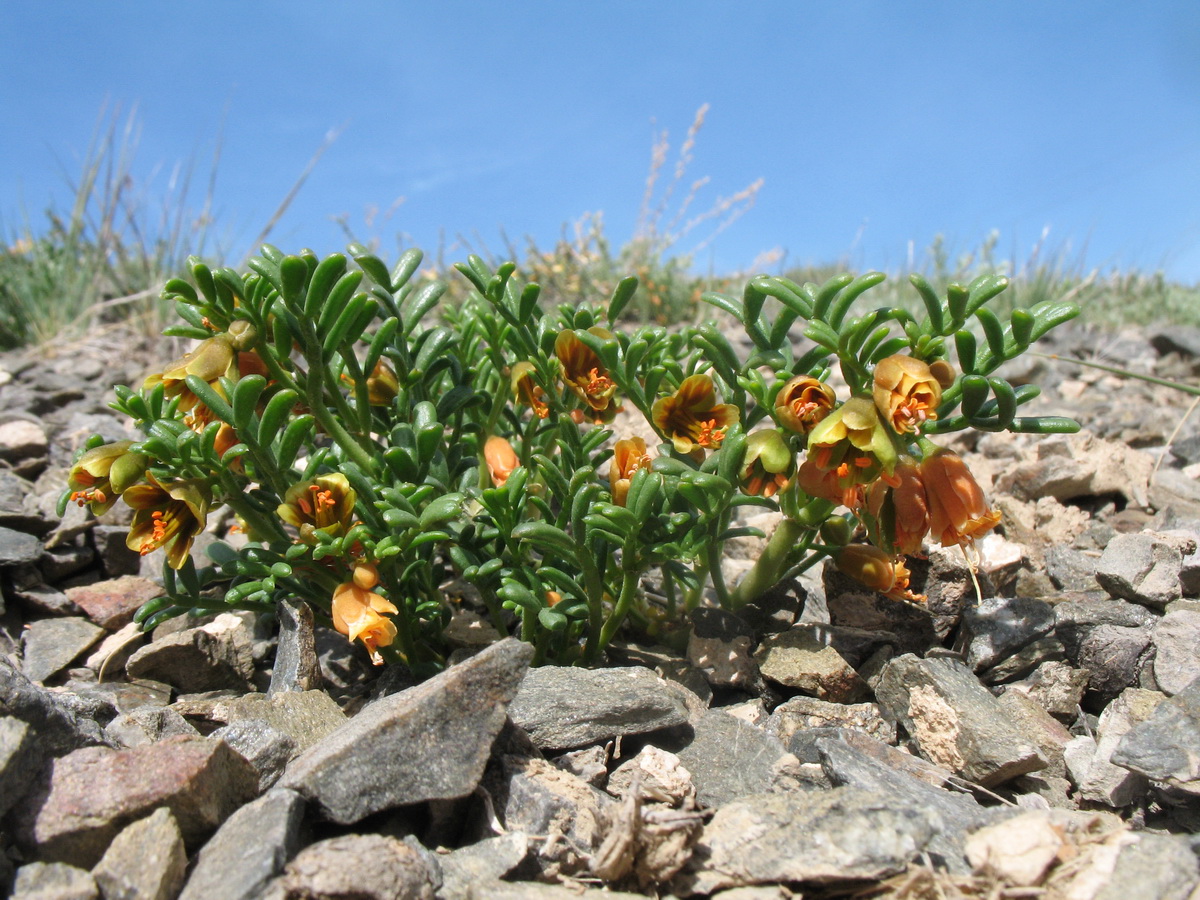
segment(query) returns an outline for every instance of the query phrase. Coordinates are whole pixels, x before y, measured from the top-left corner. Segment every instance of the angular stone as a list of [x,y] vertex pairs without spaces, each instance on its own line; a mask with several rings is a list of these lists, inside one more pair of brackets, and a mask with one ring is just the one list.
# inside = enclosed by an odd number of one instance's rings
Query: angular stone
[[541,750],[570,749],[606,741],[618,736],[640,734],[685,723],[688,717],[686,708],[677,690],[648,670],[640,668],[590,670],[572,667],[546,667],[530,670],[509,710],[512,721],[526,731],[535,745]]
[[1132,688],[1125,691],[1107,707],[1100,717],[1094,742],[1089,746],[1093,739],[1087,736],[1074,738],[1066,748],[1066,762],[1072,778],[1077,785],[1079,797],[1115,808],[1128,807],[1145,793],[1148,786],[1144,777],[1112,763],[1111,758],[1123,737],[1135,726],[1148,718],[1164,698],[1161,693]]
[[48,441],[45,428],[38,422],[19,419],[0,424],[0,459],[15,464],[34,458],[44,465],[48,447]]
[[342,824],[354,823],[372,812],[434,799],[452,799],[470,794],[478,784],[494,740],[505,721],[506,713],[532,657],[532,646],[508,638],[414,688],[384,698],[364,708],[358,715],[293,761],[280,785],[294,789],[318,806],[324,816]]
[[882,716],[879,706],[874,703],[842,704],[806,697],[795,697],[776,707],[767,721],[765,728],[768,733],[777,736],[788,747],[791,738],[798,732],[816,728],[847,728],[859,731],[888,744],[894,744],[897,736],[895,724]]
[[1153,629],[1152,640],[1156,651],[1153,663],[1154,680],[1160,690],[1169,695],[1177,694],[1200,676],[1200,654],[1196,651],[1200,646],[1200,612],[1182,609],[1167,612]]
[[179,900],[258,900],[267,882],[279,875],[300,846],[300,832],[305,804],[299,794],[276,788],[234,812],[201,849]]
[[163,588],[154,582],[132,575],[125,575],[118,578],[66,589],[67,597],[74,603],[96,624],[109,631],[117,631],[130,623],[138,609],[147,602],[163,595]]
[[982,686],[965,665],[949,658],[920,659],[910,654],[893,659],[885,666],[876,689],[876,699],[886,712],[901,722],[920,747],[922,755],[968,780],[990,787],[1026,773],[1044,768],[1046,763],[1034,746],[1015,726],[998,700]]
[[95,880],[89,871],[64,863],[33,862],[20,867],[17,871],[12,896],[13,900],[98,900],[101,896]]
[[1145,607],[1119,600],[1079,600],[1063,602],[1055,606],[1055,632],[1065,647],[1068,660],[1075,666],[1088,672],[1088,688],[1106,698],[1114,697],[1127,687],[1137,684],[1142,669],[1147,663],[1151,646],[1151,635],[1158,618]]
[[2,716],[0,720],[0,818],[21,799],[34,782],[43,762],[35,753],[35,735],[32,728],[24,722],[10,716]]
[[100,640],[104,633],[102,629],[79,617],[63,617],[35,621],[28,626],[23,637],[24,651],[23,672],[31,681],[42,682],[63,670],[72,662]]
[[[443,883],[438,895],[440,900],[474,900],[480,887],[501,879],[525,860],[528,855],[530,842],[526,835],[519,832],[510,832],[503,835],[482,840],[453,851],[439,860],[442,871]],[[198,895],[194,898],[181,897],[180,900],[207,900]],[[486,892],[487,896],[492,896],[489,888]]]
[[175,900],[184,879],[187,857],[179,828],[169,810],[164,807],[125,827],[114,839],[92,873],[105,898],[129,898],[139,900]]
[[975,871],[995,875],[1018,887],[1032,887],[1040,884],[1065,844],[1061,829],[1052,822],[1046,811],[1030,811],[982,828],[967,837],[966,848],[967,856]]
[[7,567],[36,562],[42,553],[42,543],[37,537],[4,527],[0,527],[0,567]]
[[439,872],[426,854],[404,841],[378,834],[351,835],[324,840],[306,847],[286,867],[283,874],[268,885],[262,895],[263,900],[293,900],[297,898],[349,898],[363,900],[433,900],[441,881]]
[[1050,662],[1063,662],[1066,658],[1066,651],[1061,641],[1053,633],[1036,639],[1017,650],[1011,655],[998,660],[995,665],[979,673],[980,680],[987,685],[1003,684],[1028,675],[1043,665]]
[[261,721],[251,720],[242,720],[213,731],[209,737],[224,741],[252,765],[259,774],[258,790],[264,791],[270,788],[283,773],[287,765],[298,753],[296,742],[292,737]]
[[866,694],[866,684],[837,650],[822,638],[822,626],[798,625],[783,633],[766,637],[754,654],[763,676],[777,683],[832,702],[852,703]]
[[1028,679],[1007,686],[1006,691],[1020,691],[1037,703],[1051,715],[1063,721],[1072,721],[1077,717],[1081,701],[1090,677],[1086,671],[1074,668],[1065,662],[1050,661],[1038,667]]
[[282,692],[275,695],[249,694],[219,703],[213,715],[231,726],[242,723],[259,723],[287,735],[294,741],[297,752],[303,752],[329,735],[348,721],[338,705],[322,690],[311,690],[300,692],[292,691]]
[[[1104,848],[1115,850],[1115,861],[1112,853],[1097,854],[1095,873],[1084,871],[1075,880],[1083,883],[1084,890],[1095,885],[1102,885],[1090,896],[1096,900],[1180,900],[1194,896],[1200,877],[1200,865],[1186,838],[1180,836],[1143,833],[1126,835]],[[1067,896],[1085,896],[1081,891]]]
[[1010,657],[1037,639],[1049,633],[1054,628],[1055,620],[1052,606],[1044,600],[1025,597],[991,597],[967,608],[963,616],[963,630],[967,645],[967,663],[976,673],[992,667],[1004,659]]
[[1096,581],[1113,596],[1157,609],[1182,596],[1179,578],[1182,567],[1182,555],[1176,546],[1156,535],[1145,533],[1117,534],[1110,540],[1097,564]]
[[1021,457],[1017,465],[1009,468],[997,478],[995,486],[997,491],[1010,493],[1025,502],[1049,496],[1061,501],[1082,497],[1118,493],[1131,503],[1143,508],[1148,505],[1149,478],[1154,465],[1154,457],[1119,442],[1100,439],[1092,432],[1082,431],[1074,435],[1049,436],[1034,443],[1033,458]]
[[304,602],[291,603],[281,600],[277,608],[279,627],[279,639],[267,695],[272,696],[282,692],[300,692],[319,689],[322,683],[319,659],[316,652],[313,610]]
[[709,711],[692,718],[692,737],[682,746],[664,743],[663,747],[675,753],[684,767],[691,773],[697,792],[697,800],[703,807],[716,808],[741,797],[789,787],[788,771],[797,762],[780,740],[760,729],[718,709]]
[[1192,794],[1200,794],[1200,678],[1169,699],[1157,704],[1146,718],[1135,724],[1119,739],[1110,759],[1113,764]]
[[825,883],[884,878],[900,872],[930,844],[937,823],[924,811],[912,809],[874,792],[842,786],[828,791],[756,795],[722,806],[702,831],[690,863],[671,886],[681,896],[712,892],[724,888],[781,882]]
[[92,748],[80,749],[52,763],[48,784],[34,793],[25,809],[18,812],[16,832],[19,842],[43,859],[95,864],[119,830],[162,805],[172,810],[185,842],[194,847],[235,809],[254,796],[258,777],[250,765],[222,742],[177,736],[152,745],[120,751]]
[[144,706],[115,718],[105,726],[105,733],[114,744],[127,748],[135,747],[153,743],[169,737],[180,736],[200,736],[198,731],[174,709],[167,707]]
[[753,636],[749,627],[742,619],[732,613],[716,608],[698,608],[690,615],[692,627],[688,635],[687,656],[689,662],[702,673],[709,685],[716,687],[730,687],[749,689],[758,681],[758,668],[751,656]]
[[99,724],[89,716],[90,709],[88,705],[72,694],[51,692],[35,685],[13,667],[7,660],[0,658],[0,712],[12,716],[33,726],[40,746],[47,756],[57,757],[79,748],[100,745],[105,747],[108,743]]
[[128,677],[152,679],[170,684],[184,694],[223,689],[245,690],[254,672],[249,632],[242,620],[234,615],[224,612],[209,624],[175,633],[154,641],[133,654],[126,666]]

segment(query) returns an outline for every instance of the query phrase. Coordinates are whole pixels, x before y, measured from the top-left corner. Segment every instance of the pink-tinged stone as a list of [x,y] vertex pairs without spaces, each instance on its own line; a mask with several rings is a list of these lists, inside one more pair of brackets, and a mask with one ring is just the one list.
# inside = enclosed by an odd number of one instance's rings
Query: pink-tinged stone
[[66,589],[66,594],[94,623],[110,631],[117,631],[132,620],[135,613],[143,604],[164,594],[162,587],[149,580],[136,576],[126,575],[118,578]]
[[17,813],[18,840],[34,858],[49,861],[69,861],[75,865],[91,867],[100,859],[115,836],[126,826],[163,806],[173,814],[186,845],[193,850],[228,816],[257,793],[258,774],[251,765],[222,741],[180,735],[151,745],[120,751],[97,747],[82,748],[52,762],[47,783],[30,798],[24,811]]

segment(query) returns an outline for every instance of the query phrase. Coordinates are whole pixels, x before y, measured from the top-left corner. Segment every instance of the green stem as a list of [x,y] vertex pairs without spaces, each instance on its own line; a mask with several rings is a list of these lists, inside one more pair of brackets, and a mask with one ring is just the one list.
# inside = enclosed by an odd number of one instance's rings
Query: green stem
[[[635,566],[629,566],[624,569],[620,593],[614,608],[604,625],[600,634],[600,648],[606,647],[627,616],[638,589],[639,573]],[[627,545],[627,552],[633,549]]]
[[326,432],[364,473],[374,472],[374,460],[364,447],[343,427],[324,402],[323,380],[320,366],[315,366],[309,371],[307,395],[310,401],[310,410]]
[[760,596],[780,581],[791,565],[790,560],[797,546],[806,542],[835,507],[831,502],[817,498],[809,502],[800,512],[798,518],[785,518],[777,526],[762,554],[753,567],[738,584],[730,595],[730,608],[736,610]]
[[732,609],[732,599],[724,578],[721,562],[722,543],[716,540],[714,535],[710,534],[706,547],[707,564],[714,589],[721,609]]

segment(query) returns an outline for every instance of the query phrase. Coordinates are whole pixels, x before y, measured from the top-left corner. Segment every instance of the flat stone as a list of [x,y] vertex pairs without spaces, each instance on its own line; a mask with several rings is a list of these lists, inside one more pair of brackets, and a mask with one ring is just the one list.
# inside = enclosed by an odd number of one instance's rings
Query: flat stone
[[894,744],[897,737],[895,723],[884,718],[879,706],[874,703],[842,704],[807,697],[794,697],[776,707],[768,719],[765,726],[767,732],[776,736],[787,746],[793,736],[800,732],[815,728],[846,728],[859,731],[888,744]]
[[[522,863],[529,854],[530,841],[524,833],[510,832],[503,835],[482,840],[455,850],[439,858],[443,881],[438,900],[474,900],[478,895],[476,889],[483,885],[498,881]],[[208,900],[198,894],[195,898],[180,897],[180,900]],[[230,900],[251,900],[247,898],[235,897]],[[493,896],[489,889],[486,896]]]
[[1044,811],[1030,811],[981,828],[966,838],[966,852],[975,872],[997,876],[1018,887],[1032,887],[1040,884],[1066,843],[1061,830]]
[[83,747],[108,745],[100,725],[91,718],[89,705],[73,694],[51,692],[32,683],[6,660],[0,657],[0,713],[10,715],[32,726],[37,735],[39,746],[46,756],[57,757]]
[[258,791],[266,791],[279,779],[292,759],[299,754],[295,739],[260,720],[242,720],[213,731],[209,737],[224,741],[252,765],[259,774]]
[[1090,677],[1086,671],[1072,667],[1068,663],[1052,660],[1041,665],[1025,680],[1008,685],[1006,691],[1021,691],[1058,720],[1073,721],[1076,717]]
[[681,764],[691,773],[697,792],[697,800],[703,807],[716,808],[742,797],[791,787],[787,772],[797,762],[779,738],[718,709],[705,712],[692,718],[692,736],[681,746],[674,744],[663,746],[678,755]]
[[876,689],[877,700],[886,713],[900,721],[919,746],[923,756],[967,779],[988,787],[1045,767],[1046,763],[1035,747],[1019,730],[996,698],[982,686],[965,665],[949,658],[920,659],[910,654],[892,660],[885,666]]
[[320,689],[322,683],[320,662],[316,652],[314,619],[311,607],[302,602],[294,603],[280,601],[277,608],[279,627],[279,637],[268,694],[272,696],[284,692],[301,692]]
[[100,900],[100,891],[90,871],[64,863],[33,862],[20,867],[17,871],[12,896],[13,900]]
[[109,631],[117,631],[131,622],[138,609],[147,602],[163,595],[163,588],[154,582],[132,575],[125,575],[117,578],[66,589],[67,597],[77,606],[96,624]]
[[38,789],[25,809],[17,812],[17,841],[43,859],[94,865],[120,829],[162,805],[172,810],[186,844],[194,847],[239,806],[254,796],[258,777],[250,765],[221,741],[176,736],[148,746],[119,751],[91,747],[78,750],[52,762],[48,784]]
[[34,731],[27,723],[10,716],[2,716],[0,720],[0,819],[21,799],[34,782],[43,762],[36,752]]
[[1144,777],[1112,763],[1111,757],[1123,738],[1134,726],[1150,717],[1154,709],[1164,698],[1161,693],[1130,688],[1113,701],[1100,716],[1095,739],[1086,736],[1073,739],[1065,748],[1067,767],[1082,799],[1116,808],[1122,808],[1133,803],[1146,793],[1148,785]]
[[962,626],[967,645],[967,663],[975,672],[981,672],[1012,656],[1035,640],[1048,634],[1054,628],[1055,620],[1052,606],[1044,600],[1025,597],[993,597],[984,599],[964,611]]
[[882,879],[904,870],[931,842],[937,823],[925,812],[908,808],[880,794],[851,787],[839,787],[831,790],[757,795],[737,800],[720,808],[701,832],[691,862],[671,886],[678,896],[705,894],[724,888],[781,882],[797,882],[812,885],[849,881]]
[[351,898],[364,900],[433,900],[441,881],[440,874],[425,854],[408,843],[395,838],[377,834],[356,835],[352,834],[320,841],[305,848],[285,868],[283,874],[269,884],[262,894],[263,900],[292,900],[296,898]]
[[730,687],[749,689],[758,681],[758,668],[751,656],[753,634],[747,623],[735,614],[721,609],[700,607],[690,613],[691,629],[688,635],[687,656],[689,662],[702,673],[708,684],[714,687]]
[[603,742],[616,737],[645,733],[682,724],[688,720],[687,710],[677,690],[648,670],[640,668],[590,670],[572,667],[547,667],[530,670],[509,710],[511,720],[528,733],[535,746],[543,750],[565,750]]
[[821,634],[822,626],[798,625],[783,633],[767,636],[754,653],[763,677],[777,683],[832,702],[851,703],[866,695],[867,686],[857,673],[835,648],[827,643]]
[[42,552],[42,542],[37,537],[8,528],[0,526],[0,567],[8,567],[37,562]]
[[1118,741],[1110,759],[1113,764],[1192,794],[1200,794],[1200,678],[1169,699],[1158,703],[1146,718],[1132,726]]
[[1062,642],[1070,663],[1088,672],[1088,689],[1110,700],[1127,687],[1137,684],[1141,672],[1150,658],[1152,631],[1159,618],[1143,606],[1116,599],[1110,600],[1072,600],[1055,605],[1055,633]]
[[0,424],[0,459],[16,464],[32,458],[44,465],[48,449],[48,440],[45,428],[38,422],[18,419]]
[[[1097,854],[1096,875],[1086,880],[1087,871],[1076,879],[1100,887],[1092,896],[1095,900],[1127,900],[1135,897],[1139,900],[1179,900],[1193,896],[1200,878],[1200,865],[1186,838],[1180,836],[1144,833],[1123,836],[1122,840],[1106,847],[1116,851],[1114,860],[1111,853]],[[1071,896],[1085,896],[1081,893]]]
[[1060,501],[1116,493],[1143,509],[1149,504],[1149,479],[1154,466],[1154,456],[1134,449],[1121,442],[1101,439],[1088,430],[1076,434],[1047,436],[1033,444],[1033,454],[1022,457],[996,479],[995,490],[1007,492],[1024,501],[1035,501],[1043,497],[1052,497]]
[[1152,639],[1156,652],[1153,664],[1154,680],[1160,690],[1169,695],[1179,693],[1200,676],[1200,653],[1196,652],[1200,645],[1200,612],[1181,609],[1167,612],[1159,621],[1153,630]]
[[170,684],[184,694],[223,689],[245,690],[254,672],[250,635],[243,621],[233,614],[223,613],[208,624],[178,632],[158,639],[134,653],[126,665],[126,671],[130,678],[146,678]]
[[384,698],[365,707],[358,715],[293,761],[280,785],[294,789],[316,805],[326,818],[348,825],[376,811],[436,799],[452,799],[470,794],[478,784],[495,739],[532,656],[532,647],[515,639],[507,639],[413,688]]
[[1146,533],[1117,534],[1109,541],[1097,563],[1096,581],[1113,596],[1161,610],[1170,602],[1182,596],[1179,578],[1182,567],[1182,555],[1176,546],[1158,536]]
[[294,792],[276,788],[232,813],[200,851],[179,900],[258,900],[267,884],[278,875],[300,847],[300,833],[305,805],[303,799]]
[[139,900],[175,900],[183,883],[187,860],[181,833],[170,810],[162,806],[148,816],[127,826],[115,837],[92,873],[105,898],[135,898]]
[[986,685],[1004,684],[1029,675],[1046,663],[1066,661],[1066,649],[1057,636],[1052,633],[1035,639],[1006,657],[1002,657],[991,667],[979,672],[979,678]]
[[163,706],[144,706],[115,718],[105,726],[105,733],[114,744],[127,748],[137,747],[153,743],[169,737],[182,736],[200,736],[196,728],[188,722],[174,709]]
[[80,617],[62,617],[38,620],[30,623],[23,636],[24,653],[23,666],[24,673],[31,681],[43,682],[61,671],[100,640],[104,633],[102,629]]
[[304,692],[286,691],[275,695],[249,694],[219,703],[213,715],[231,726],[242,723],[259,723],[287,735],[294,741],[297,752],[303,752],[331,734],[348,721],[341,709],[324,691],[309,690]]

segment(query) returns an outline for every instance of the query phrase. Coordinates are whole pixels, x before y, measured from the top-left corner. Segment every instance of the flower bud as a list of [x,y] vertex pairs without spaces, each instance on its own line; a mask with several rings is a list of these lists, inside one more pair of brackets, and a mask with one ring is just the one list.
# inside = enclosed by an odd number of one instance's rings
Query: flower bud
[[791,379],[780,388],[774,403],[775,418],[782,426],[795,433],[806,434],[832,410],[836,399],[833,389],[826,384],[809,376],[801,375]]
[[875,368],[873,394],[875,404],[886,422],[899,434],[916,432],[924,421],[936,418],[936,408],[940,404],[942,388],[937,378],[932,374],[927,363],[909,356],[893,355],[880,361]]
[[754,431],[747,436],[745,457],[740,478],[742,490],[749,494],[769,498],[785,487],[795,468],[795,461],[793,453],[778,430],[771,428]]
[[514,470],[520,466],[520,462],[510,442],[502,437],[494,435],[486,440],[484,450],[484,458],[494,487],[500,487],[504,485]]

